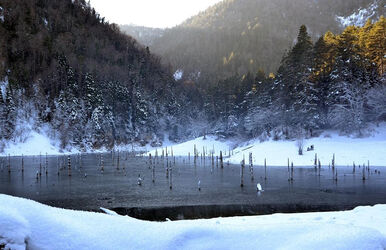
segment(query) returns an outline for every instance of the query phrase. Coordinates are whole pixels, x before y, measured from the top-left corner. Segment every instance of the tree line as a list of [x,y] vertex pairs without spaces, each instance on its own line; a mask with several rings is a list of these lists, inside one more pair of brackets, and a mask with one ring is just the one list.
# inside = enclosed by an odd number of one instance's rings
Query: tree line
[[338,129],[345,133],[352,133],[363,134],[363,130],[369,122],[376,122],[385,121],[386,117],[385,51],[386,46],[385,31],[385,19],[383,15],[375,24],[369,20],[363,27],[348,26],[341,34],[335,34],[328,32],[313,43],[306,26],[302,25],[299,30],[296,44],[286,53],[275,76],[272,73],[269,77],[261,70],[255,74],[248,73],[242,76],[237,75],[218,82],[216,86],[209,90],[205,106],[208,119],[212,124],[215,131],[229,135],[241,134],[250,137],[262,135],[266,137],[285,138],[292,138],[298,136],[314,136],[319,131],[326,129]]

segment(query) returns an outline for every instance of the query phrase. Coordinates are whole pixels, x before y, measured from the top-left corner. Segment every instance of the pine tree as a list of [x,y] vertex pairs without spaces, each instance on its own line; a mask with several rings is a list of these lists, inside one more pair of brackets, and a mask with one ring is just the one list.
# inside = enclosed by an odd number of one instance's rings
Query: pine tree
[[150,115],[147,103],[143,96],[140,86],[137,85],[139,84],[135,84],[133,89],[132,98],[132,121],[133,131],[135,131],[137,137],[139,134],[141,127],[145,127],[147,122],[150,117]]
[[[86,73],[85,77],[86,95],[85,99],[86,103],[87,110],[90,115],[95,108],[103,104],[102,94],[96,83],[94,79],[90,73]],[[114,88],[110,88],[111,91],[114,91]]]
[[368,73],[363,52],[360,47],[359,40],[359,28],[350,25],[337,39],[338,43],[337,44],[334,68],[331,73],[332,82],[330,85],[328,99],[328,103],[330,107],[329,118],[332,126],[340,129],[345,132],[349,133],[356,132],[360,133],[365,124],[365,109],[366,91],[371,85],[370,79],[366,77]]
[[382,77],[385,72],[386,66],[385,60],[386,62],[386,56],[385,58],[386,52],[386,17],[381,16],[378,22],[375,23],[370,30],[366,40],[365,45],[368,51],[367,55],[373,62],[377,64],[379,73]]
[[3,133],[3,137],[8,140],[12,138],[15,130],[17,113],[15,104],[13,97],[13,94],[9,85],[8,85],[6,90],[6,94],[3,108],[1,116],[2,116],[1,119],[3,124],[3,128],[1,129],[4,129]]
[[303,127],[307,126],[314,127],[314,119],[316,119],[315,109],[317,98],[314,92],[314,88],[313,84],[309,82],[309,78],[312,68],[312,60],[311,62],[313,44],[311,39],[308,34],[306,26],[302,25],[299,30],[297,42],[284,58],[278,72],[278,76],[275,84],[276,91],[280,93],[280,97],[282,105],[284,121],[286,126],[293,126],[297,124]]

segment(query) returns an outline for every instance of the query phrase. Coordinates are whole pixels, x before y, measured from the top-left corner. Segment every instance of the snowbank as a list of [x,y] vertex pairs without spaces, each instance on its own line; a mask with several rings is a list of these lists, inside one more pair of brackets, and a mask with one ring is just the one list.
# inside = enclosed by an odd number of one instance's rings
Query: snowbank
[[[239,164],[245,156],[247,163],[250,151],[253,156],[253,161],[255,165],[263,165],[266,158],[268,166],[286,166],[288,159],[296,166],[312,166],[316,154],[322,165],[328,165],[331,161],[334,153],[336,165],[350,165],[354,162],[357,164],[365,164],[369,161],[371,166],[386,166],[386,122],[376,128],[372,128],[372,135],[362,138],[356,138],[344,136],[340,136],[336,131],[325,132],[319,137],[304,140],[304,153],[302,156],[298,155],[298,151],[295,140],[277,141],[272,140],[261,142],[257,139],[246,142],[242,142],[233,140],[219,140],[214,136],[201,137],[179,144],[174,145],[168,141],[164,142],[168,149],[169,156],[172,148],[174,156],[183,156],[194,155],[194,145],[199,155],[204,151],[209,155],[213,150],[215,157],[222,151],[225,158],[225,162],[229,161],[230,163]],[[26,140],[15,143],[8,143],[0,155],[37,155],[46,153],[50,155],[69,153],[80,153],[77,149],[73,148],[64,152],[59,149],[59,142],[50,140],[45,133],[39,133],[31,130]],[[166,146],[156,149],[149,146],[142,147],[129,145],[119,145],[114,150],[126,150],[147,151],[154,156],[157,150],[160,156],[163,150],[166,150]],[[105,152],[109,151],[108,149],[92,150],[87,148],[87,152]],[[315,150],[307,152],[307,147],[314,145]]]
[[359,207],[351,211],[298,214],[278,214],[263,216],[239,217],[189,221],[146,222],[128,217],[60,209],[51,207],[29,200],[0,194],[0,247],[16,249],[78,249],[273,249],[283,248],[288,249],[386,249],[386,205],[378,205],[371,207]]
[[[249,152],[252,152],[254,164],[259,165],[263,165],[266,158],[268,166],[286,166],[288,159],[296,166],[313,166],[315,155],[316,153],[322,165],[327,165],[331,162],[334,153],[336,165],[350,165],[354,162],[357,164],[367,164],[368,160],[372,166],[386,166],[386,123],[374,130],[371,136],[364,138],[352,138],[344,136],[340,136],[337,132],[325,132],[319,137],[304,140],[304,153],[302,156],[298,155],[298,150],[295,140],[291,141],[276,141],[272,140],[261,142],[258,140],[254,140],[241,144],[234,141],[220,141],[212,136],[207,136],[206,141],[202,137],[180,144],[174,145],[168,148],[169,155],[172,147],[174,156],[182,156],[193,155],[195,144],[200,156],[204,150],[208,153],[212,153],[214,147],[214,154],[219,155],[220,149],[226,157],[225,161],[232,163],[238,164],[245,158],[248,163]],[[307,152],[307,147],[314,145],[315,150]],[[148,152],[155,156],[155,150]],[[233,150],[229,158],[229,149]],[[158,149],[159,156],[163,149]]]
[[[59,143],[51,140],[44,134],[39,133],[35,131],[30,131],[25,141],[21,142],[11,142],[4,148],[4,152],[0,154],[1,155],[5,155],[18,156],[22,155],[22,154],[26,156],[31,155],[37,155],[41,154],[56,155],[70,152],[59,150]],[[77,149],[72,149],[71,153],[78,153]]]

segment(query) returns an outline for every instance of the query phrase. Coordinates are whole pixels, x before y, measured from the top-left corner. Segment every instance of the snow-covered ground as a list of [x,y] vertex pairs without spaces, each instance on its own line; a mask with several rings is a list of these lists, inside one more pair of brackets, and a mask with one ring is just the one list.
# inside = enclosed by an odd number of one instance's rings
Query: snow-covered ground
[[0,248],[5,246],[5,249],[76,249],[341,249],[386,249],[386,205],[378,205],[371,207],[358,207],[351,211],[295,214],[278,214],[262,216],[237,217],[179,221],[155,222],[147,222],[124,216],[61,209],[51,207],[29,200],[0,194]]
[[[318,138],[304,139],[304,153],[302,156],[298,155],[297,140],[282,140],[278,141],[270,140],[261,142],[257,139],[246,142],[242,142],[234,140],[219,140],[214,136],[201,137],[179,144],[173,144],[169,141],[164,142],[165,147],[155,149],[149,146],[143,147],[128,145],[117,146],[115,150],[144,150],[150,152],[154,157],[156,149],[161,156],[162,150],[166,151],[167,145],[169,154],[172,148],[174,156],[183,156],[194,155],[194,145],[199,155],[205,150],[206,154],[210,154],[213,150],[215,156],[219,156],[220,151],[222,151],[226,162],[237,164],[245,157],[247,164],[250,151],[253,154],[253,160],[255,165],[263,165],[265,158],[268,166],[286,166],[288,159],[296,166],[313,166],[315,155],[316,154],[322,165],[328,165],[331,161],[335,153],[335,165],[339,165],[364,164],[370,163],[373,166],[386,166],[386,122],[377,127],[372,127],[371,131],[367,137],[360,138],[341,136],[338,132],[334,131],[324,132]],[[38,133],[31,130],[27,139],[14,143],[10,142],[5,146],[4,151],[0,155],[22,155],[57,154],[80,153],[75,148],[68,151],[61,151],[59,148],[59,142],[50,140],[44,132]],[[314,144],[314,151],[307,151],[306,148]],[[106,149],[101,149],[96,152],[100,152],[109,151]],[[231,150],[231,157],[228,156]]]
[[[240,163],[244,157],[248,164],[249,153],[252,153],[254,164],[263,166],[265,158],[269,166],[287,166],[288,159],[296,166],[312,166],[316,154],[322,165],[328,165],[332,160],[334,153],[336,165],[342,165],[363,164],[367,165],[368,161],[374,166],[386,166],[386,124],[383,124],[373,130],[369,136],[364,138],[360,138],[341,136],[335,131],[325,132],[319,137],[304,140],[304,155],[298,155],[297,140],[277,141],[271,140],[263,142],[256,140],[242,143],[234,141],[224,141],[216,140],[216,136],[207,136],[205,140],[201,137],[184,143],[178,144],[168,148],[169,156],[172,148],[174,156],[188,156],[189,152],[192,157],[195,145],[200,156],[203,151],[210,154],[213,150],[216,157],[221,150],[226,157],[225,161],[236,164]],[[306,151],[307,147],[311,147],[314,144],[314,151]],[[155,150],[148,152],[155,156]],[[163,150],[158,148],[158,156]],[[231,155],[229,158],[229,150],[231,150]]]

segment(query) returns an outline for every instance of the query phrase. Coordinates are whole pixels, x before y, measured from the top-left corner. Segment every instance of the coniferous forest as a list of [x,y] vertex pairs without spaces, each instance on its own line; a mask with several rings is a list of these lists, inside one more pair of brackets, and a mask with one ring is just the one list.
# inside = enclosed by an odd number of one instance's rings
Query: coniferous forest
[[[259,68],[253,67],[243,72],[218,70],[219,77],[210,77],[199,80],[199,74],[175,80],[172,62],[165,63],[147,47],[121,32],[117,25],[108,23],[85,0],[0,0],[0,77],[1,81],[0,116],[0,152],[7,141],[22,141],[29,130],[43,131],[52,139],[58,140],[62,149],[76,147],[82,150],[134,143],[141,144],[161,145],[164,140],[180,141],[206,134],[215,134],[221,137],[235,137],[269,139],[285,139],[316,136],[325,129],[336,129],[347,134],[362,135],[368,124],[386,121],[386,86],[385,75],[386,27],[385,18],[381,16],[375,20],[370,19],[362,26],[348,26],[342,31],[333,33],[328,31],[317,38],[307,30],[307,22],[300,26],[297,31],[287,35],[296,41],[286,49],[276,70],[265,72],[264,68],[271,70],[274,66],[265,52]],[[232,60],[231,55],[222,64]],[[250,52],[259,55],[259,50]],[[267,60],[267,68],[262,64]]]

